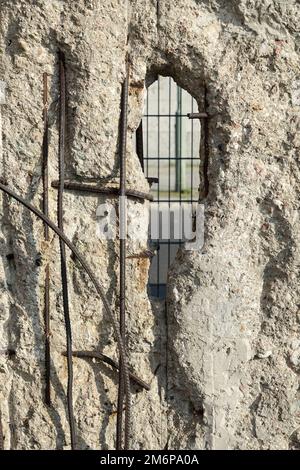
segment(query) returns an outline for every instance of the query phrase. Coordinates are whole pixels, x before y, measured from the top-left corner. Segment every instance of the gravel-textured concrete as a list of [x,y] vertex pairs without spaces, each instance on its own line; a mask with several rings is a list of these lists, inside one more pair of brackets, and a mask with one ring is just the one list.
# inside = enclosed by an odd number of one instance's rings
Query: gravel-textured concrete
[[[170,75],[197,100],[203,110],[203,88],[207,85],[209,106],[209,194],[206,201],[205,247],[199,252],[181,252],[170,274],[167,315],[159,304],[151,306],[146,292],[148,260],[134,256],[128,259],[128,351],[133,370],[151,384],[151,392],[133,390],[132,448],[180,448],[277,449],[300,448],[299,229],[299,129],[300,125],[299,8],[298,0],[175,0],[89,1],[1,0],[0,79],[7,83],[6,104],[1,104],[3,143],[0,159],[0,172],[10,185],[40,208],[42,195],[41,166],[43,72],[50,74],[50,180],[57,180],[58,112],[58,47],[65,51],[68,83],[67,179],[113,184],[118,178],[117,147],[121,86],[125,71],[126,50],[131,62],[128,141],[128,186],[140,190],[149,190],[133,149],[132,136],[142,115],[144,90],[159,74]],[[70,448],[66,408],[66,361],[62,354],[65,349],[58,243],[52,236],[49,244],[43,243],[43,225],[16,203],[1,195],[0,276],[0,405],[7,449]],[[74,399],[79,448],[114,448],[116,416],[117,375],[105,365],[75,358]],[[65,232],[89,260],[102,283],[117,315],[118,243],[96,238],[96,208],[107,198],[65,192]],[[116,358],[116,349],[111,327],[86,276],[70,257],[68,261],[74,349],[99,350]],[[49,409],[43,404],[44,372],[43,306],[44,264],[49,258],[51,267],[52,390],[53,407]],[[142,240],[128,242],[130,254],[137,255],[146,248],[148,203],[129,202],[128,214]],[[50,189],[50,218],[56,219],[56,189]],[[4,354],[7,349],[15,350],[15,355]]]

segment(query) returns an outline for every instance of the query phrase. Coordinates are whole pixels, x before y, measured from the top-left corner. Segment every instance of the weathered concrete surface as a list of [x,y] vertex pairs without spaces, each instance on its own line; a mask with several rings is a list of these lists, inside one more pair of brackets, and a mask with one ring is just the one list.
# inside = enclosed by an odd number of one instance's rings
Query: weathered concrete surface
[[[148,190],[130,139],[143,112],[144,83],[149,84],[158,73],[171,75],[203,105],[203,85],[207,84],[210,120],[209,194],[206,200],[205,246],[201,252],[181,252],[170,274],[167,317],[159,305],[150,306],[146,291],[148,263],[135,257],[128,260],[127,304],[129,321],[128,346],[131,367],[151,384],[151,392],[133,392],[132,448],[271,448],[300,448],[299,369],[299,129],[300,93],[298,24],[300,10],[298,1],[198,0],[72,1],[1,1],[1,50],[0,79],[7,83],[6,105],[2,105],[3,149],[0,168],[9,185],[39,206],[41,202],[42,74],[48,71],[50,83],[50,179],[57,179],[57,115],[58,81],[57,50],[60,46],[66,54],[68,85],[68,134],[67,177],[107,184],[118,181],[117,142],[121,83],[124,77],[126,50],[131,62],[128,163],[128,187]],[[17,204],[1,196],[0,350],[15,349],[15,356],[0,355],[0,397],[6,449],[68,448],[70,444],[65,401],[66,376],[65,345],[57,240],[44,246],[42,225]],[[108,367],[85,360],[75,359],[74,393],[75,413],[80,448],[113,448],[116,417],[116,375]],[[105,198],[66,192],[64,199],[66,233],[86,255],[108,293],[111,304],[117,312],[118,243],[96,238],[96,208]],[[75,349],[98,349],[116,358],[116,349],[112,329],[84,273],[69,259],[72,323]],[[48,409],[43,403],[43,308],[44,262],[49,258],[51,263],[52,392],[54,408]],[[129,240],[130,254],[139,254],[146,246],[146,222],[135,229],[141,234],[141,242]],[[147,220],[148,205],[130,202],[129,218]],[[50,189],[50,216],[56,218],[56,190]],[[42,252],[43,264],[35,262]]]

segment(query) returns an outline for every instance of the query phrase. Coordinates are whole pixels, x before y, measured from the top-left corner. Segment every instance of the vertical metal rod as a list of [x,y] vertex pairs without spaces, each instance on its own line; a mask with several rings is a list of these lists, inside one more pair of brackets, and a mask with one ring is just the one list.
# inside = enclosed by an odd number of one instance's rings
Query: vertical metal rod
[[181,214],[182,206],[182,150],[182,90],[177,84],[177,98],[178,102],[177,102],[176,125],[176,190],[179,194],[179,214],[178,221],[179,225],[178,230],[179,238],[183,237],[182,236],[182,218]]
[[181,130],[182,122],[181,124],[182,106],[182,100],[181,89],[177,84],[177,101],[176,120],[175,129],[176,137],[175,135],[176,141],[176,182],[175,191],[181,193],[181,159],[182,155],[181,140],[182,128]]
[[[157,82],[158,86],[157,101],[157,147],[158,169],[158,195],[157,199],[158,203],[158,217],[160,218],[161,215],[160,212],[160,76],[158,76],[158,80]],[[158,240],[157,259],[157,296],[159,299],[161,290],[160,283],[160,240]],[[159,231],[159,239],[160,237],[160,233],[161,221],[159,219],[158,223]]]
[[[191,186],[191,192],[190,196],[191,212],[193,209],[194,189],[194,180],[193,176],[194,164],[194,130],[193,126],[194,124],[193,120],[191,120],[191,178],[190,182]],[[194,104],[194,99],[191,95],[191,111],[193,114]]]
[[[208,168],[209,160],[209,119],[207,118],[202,120],[202,124],[204,127],[204,131],[202,135],[204,136],[204,155],[203,168],[204,188],[204,197],[207,197],[209,190]],[[205,108],[204,110],[207,114],[208,107],[207,88],[205,84],[204,91],[204,104]]]
[[[172,90],[172,80],[170,76],[169,79],[169,104],[168,102],[169,107],[168,128],[168,183],[168,200],[169,216],[170,218],[171,210],[171,156],[171,114],[172,94],[171,96]],[[169,270],[171,262],[171,247],[170,238],[172,235],[170,232],[170,236],[168,239],[168,259],[167,263],[168,269]],[[171,220],[169,218],[169,223],[171,224]]]
[[151,176],[149,174],[149,89],[147,90],[146,107],[146,146],[146,150],[147,158],[146,156],[147,162],[147,168],[146,177],[147,177]]
[[[49,208],[48,210],[49,203],[48,186],[49,186],[48,179],[48,78],[47,73],[43,73],[43,118],[44,124],[43,147],[43,187],[44,191],[43,204],[43,210],[44,214],[48,217]],[[44,223],[44,236],[46,241],[50,240],[49,239],[49,229],[48,225]]]
[[[129,86],[129,67],[128,60],[126,60],[126,76],[122,86],[121,109],[120,136],[120,200],[119,213],[120,235],[120,325],[120,332],[123,343],[125,343],[126,333],[126,308],[125,304],[126,290],[126,159],[127,137],[128,92]],[[122,450],[122,444],[123,414],[124,394],[125,396],[125,421],[124,444],[124,449],[128,449],[129,445],[130,429],[130,413],[131,409],[130,396],[130,384],[128,378],[128,374],[124,374],[124,365],[122,360],[120,360],[119,373],[118,405],[117,414],[117,427],[116,446],[117,450]],[[127,379],[129,383],[124,383]]]
[[[49,407],[51,404],[51,372],[50,327],[50,277],[49,262],[46,263],[45,270],[44,293],[44,311],[45,333],[45,402]],[[43,73],[43,119],[44,123],[43,148],[42,172],[43,184],[43,212],[47,218],[49,215],[49,199],[48,188],[49,184],[48,179],[48,78],[47,73]],[[47,243],[49,240],[49,229],[48,225],[44,223],[44,238]]]
[[[73,451],[76,447],[75,424],[73,410],[73,374],[72,351],[72,337],[69,306],[69,304],[67,270],[66,253],[64,241],[60,239],[61,270],[63,301],[63,307],[66,332],[67,354],[68,381],[67,388],[67,400],[69,419],[71,442],[71,447]],[[66,117],[66,86],[65,63],[64,53],[59,50],[59,71],[60,93],[59,129],[59,181],[57,206],[58,212],[58,228],[63,231],[63,200],[64,178],[64,169]]]
[[143,122],[142,119],[136,131],[136,151],[143,171],[144,173],[144,160],[143,141]]

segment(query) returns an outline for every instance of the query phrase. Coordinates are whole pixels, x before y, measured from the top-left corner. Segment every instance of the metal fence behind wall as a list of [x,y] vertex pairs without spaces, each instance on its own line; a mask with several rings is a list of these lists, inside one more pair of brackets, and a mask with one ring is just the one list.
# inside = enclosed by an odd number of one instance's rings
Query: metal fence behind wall
[[[200,128],[200,120],[189,119],[188,114],[198,112],[198,107],[195,99],[175,83],[171,77],[158,77],[158,80],[149,87],[146,100],[146,110],[143,120],[143,139],[144,169],[146,178],[157,178],[157,182],[152,183],[152,193],[154,197],[154,204],[158,205],[163,217],[165,212],[175,205],[192,204],[198,203]],[[182,244],[182,240],[172,238],[172,229],[171,236],[168,240],[164,239],[151,240],[152,247],[157,253],[152,260],[149,277],[149,294],[153,297],[164,298],[166,294],[167,274],[170,266],[174,260],[178,249]]]

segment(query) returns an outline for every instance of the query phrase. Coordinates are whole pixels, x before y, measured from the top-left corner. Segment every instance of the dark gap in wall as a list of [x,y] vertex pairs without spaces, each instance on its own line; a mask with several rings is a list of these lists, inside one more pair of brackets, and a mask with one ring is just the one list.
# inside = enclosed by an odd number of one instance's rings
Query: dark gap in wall
[[[180,277],[180,263],[184,261],[183,251],[186,239],[175,232],[181,224],[175,214],[169,213],[170,238],[165,238],[162,232],[165,228],[162,223],[166,218],[167,209],[174,204],[181,205],[186,204],[192,206],[195,214],[199,202],[206,197],[208,190],[208,141],[204,139],[208,130],[208,123],[204,129],[203,119],[189,119],[188,113],[201,113],[205,111],[205,88],[202,81],[187,84],[178,79],[177,75],[165,70],[158,72],[151,70],[146,77],[147,95],[145,100],[144,113],[142,120],[138,127],[135,144],[141,167],[151,187],[151,192],[154,197],[153,208],[158,202],[167,206],[160,216],[159,233],[155,239],[149,232],[149,255],[152,259],[149,271],[148,294],[155,320],[156,350],[160,350],[159,363],[155,362],[154,372],[158,377],[162,409],[162,422],[161,447],[168,449],[171,437],[170,432],[173,420],[184,421],[189,417],[195,425],[203,421],[204,411],[201,403],[196,405],[177,388],[178,372],[172,357],[172,340],[168,308],[169,276],[174,268]],[[191,231],[196,232],[196,218],[191,216]],[[194,438],[194,428],[189,436],[192,443]],[[184,411],[181,405],[185,401]]]
[[206,187],[206,182],[200,182],[199,171],[200,162],[199,155],[201,136],[201,128],[199,119],[189,119],[189,113],[198,113],[198,105],[194,97],[181,87],[169,76],[153,76],[148,78],[148,88],[144,115],[136,133],[136,148],[142,168],[151,187],[151,192],[154,197],[154,201],[151,205],[151,223],[149,229],[149,247],[154,254],[150,267],[148,288],[150,297],[164,300],[166,296],[168,271],[175,259],[178,250],[185,242],[186,229],[183,225],[183,218],[182,211],[185,210],[187,214],[191,213],[190,222],[190,231],[193,231],[193,215],[199,200],[199,188],[201,183]]

